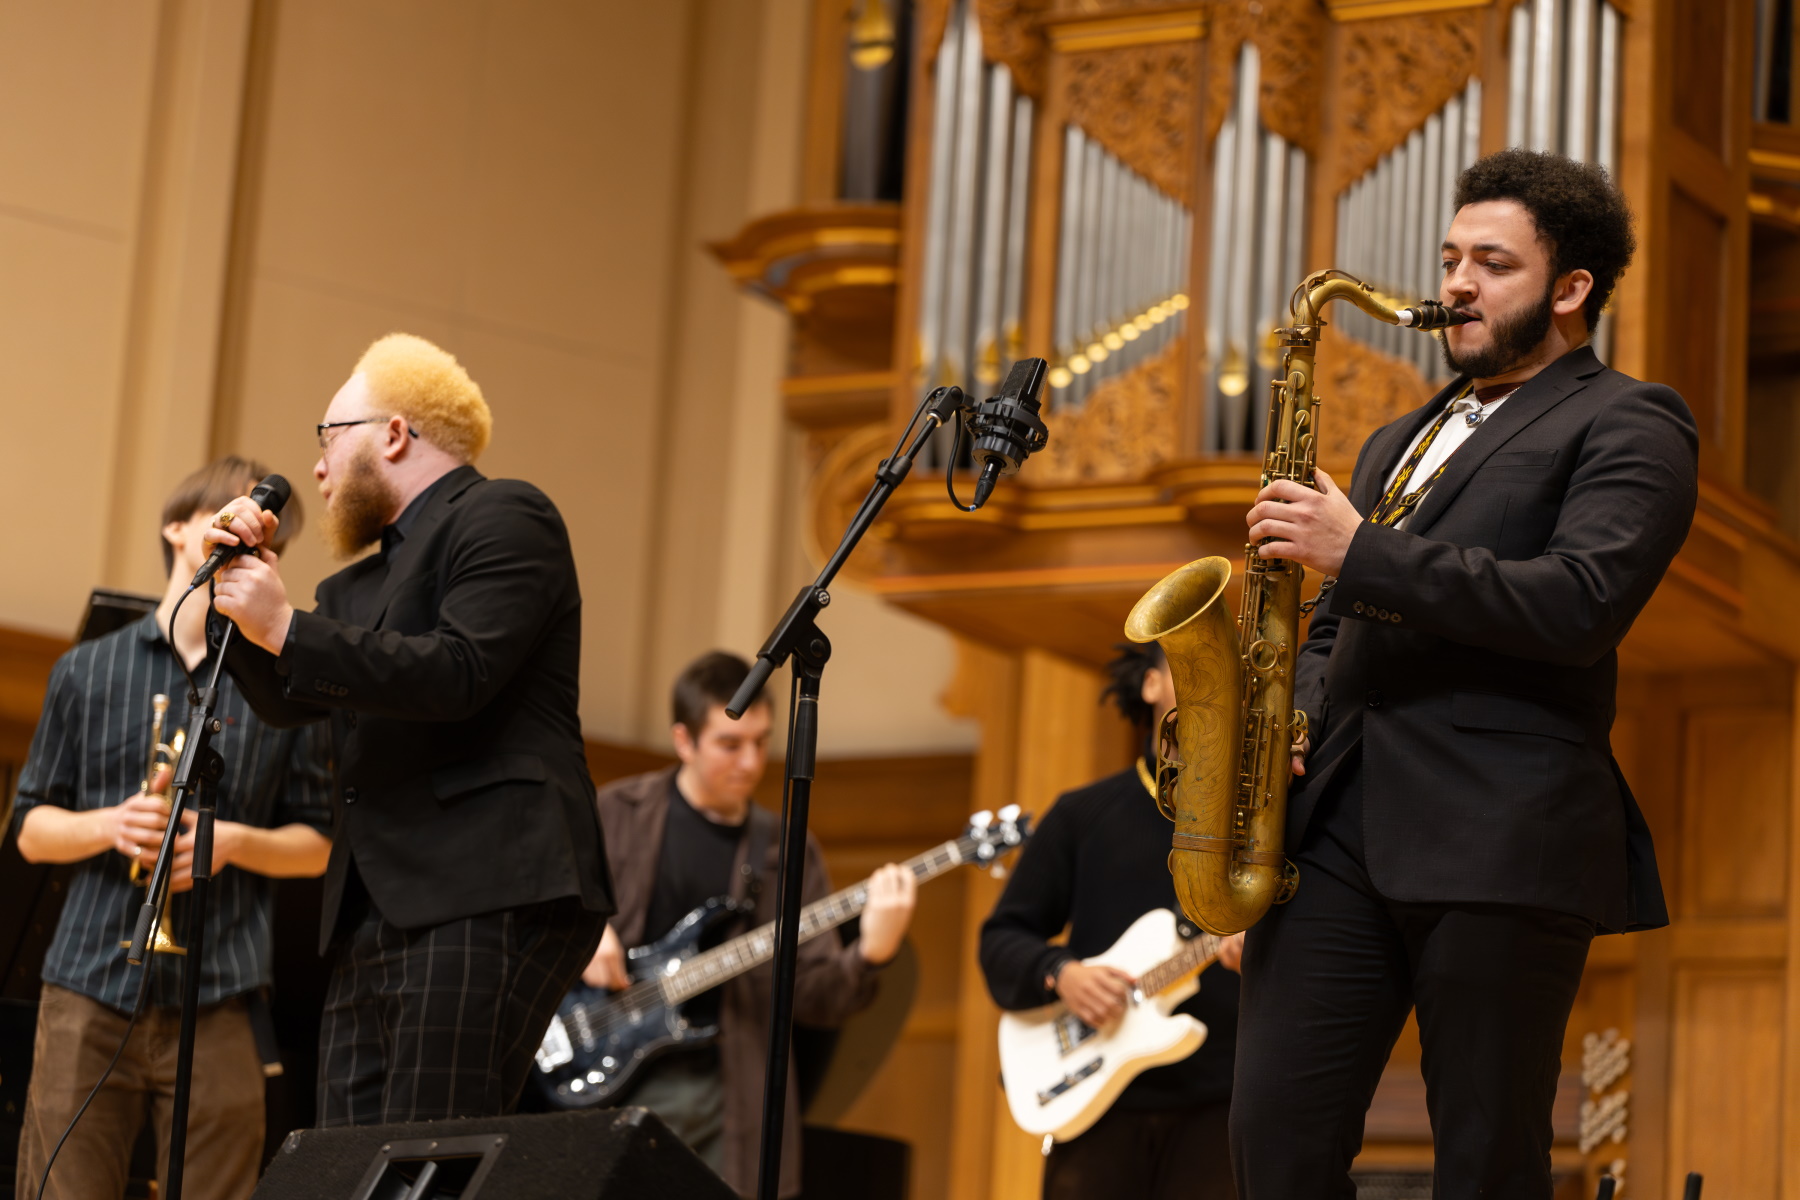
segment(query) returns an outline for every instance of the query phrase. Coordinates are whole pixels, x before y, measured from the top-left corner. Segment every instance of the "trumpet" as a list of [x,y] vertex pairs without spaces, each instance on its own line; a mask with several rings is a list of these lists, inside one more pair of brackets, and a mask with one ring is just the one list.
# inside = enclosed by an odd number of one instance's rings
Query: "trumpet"
[[[169,696],[159,693],[152,696],[153,723],[145,774],[139,790],[162,801],[166,812],[172,809],[165,791],[150,792],[159,772],[166,768],[172,774],[185,742],[185,730],[177,729],[170,743],[162,741],[169,704]],[[153,930],[152,951],[182,956],[187,953],[168,930],[168,913],[170,894],[166,892]],[[135,860],[130,864],[129,879],[134,886],[148,886],[148,881],[140,862]],[[131,941],[120,941],[121,947],[129,948]]]

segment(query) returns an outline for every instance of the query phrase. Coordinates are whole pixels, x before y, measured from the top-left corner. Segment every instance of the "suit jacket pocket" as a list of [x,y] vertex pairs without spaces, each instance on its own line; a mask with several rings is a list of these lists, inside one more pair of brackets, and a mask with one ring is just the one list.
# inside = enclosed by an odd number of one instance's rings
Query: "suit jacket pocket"
[[1540,735],[1580,744],[1587,740],[1586,730],[1576,719],[1543,703],[1521,697],[1492,693],[1457,691],[1452,696],[1452,724],[1459,729],[1483,730]]
[[446,802],[480,789],[507,782],[544,782],[548,776],[543,760],[536,755],[518,754],[503,754],[480,760],[450,765],[432,772],[430,777],[432,790],[438,800]]
[[1484,481],[1516,480],[1521,481],[1548,480],[1559,453],[1553,449],[1542,450],[1526,450],[1498,451],[1490,455],[1476,471],[1476,479]]

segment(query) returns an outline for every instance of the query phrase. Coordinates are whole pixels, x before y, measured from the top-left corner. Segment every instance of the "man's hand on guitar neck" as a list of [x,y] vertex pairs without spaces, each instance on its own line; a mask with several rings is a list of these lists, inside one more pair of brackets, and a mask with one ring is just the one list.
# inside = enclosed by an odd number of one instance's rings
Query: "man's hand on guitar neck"
[[1072,959],[1061,967],[1056,975],[1055,992],[1074,1013],[1090,1026],[1098,1029],[1121,1016],[1135,983],[1133,977],[1113,967],[1100,965],[1089,965]]
[[590,986],[616,991],[625,988],[629,983],[623,947],[610,922],[606,927],[594,957],[582,973],[582,981]]
[[890,962],[898,952],[910,922],[916,902],[917,880],[910,870],[890,863],[877,870],[867,882],[867,901],[860,919],[859,952],[864,960],[874,966]]

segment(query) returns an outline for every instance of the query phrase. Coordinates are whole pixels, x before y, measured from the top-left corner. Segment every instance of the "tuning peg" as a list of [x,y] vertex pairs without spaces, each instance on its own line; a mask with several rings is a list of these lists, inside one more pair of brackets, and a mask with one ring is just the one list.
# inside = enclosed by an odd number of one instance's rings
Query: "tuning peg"
[[1007,876],[1007,869],[1004,863],[996,861],[989,871],[990,876],[997,880],[1004,880]]
[[984,830],[993,822],[994,814],[988,810],[981,810],[971,815],[969,821],[970,827],[979,830]]
[[1009,804],[998,810],[998,816],[1001,821],[1007,823],[1012,823],[1016,821],[1022,811],[1018,804]]

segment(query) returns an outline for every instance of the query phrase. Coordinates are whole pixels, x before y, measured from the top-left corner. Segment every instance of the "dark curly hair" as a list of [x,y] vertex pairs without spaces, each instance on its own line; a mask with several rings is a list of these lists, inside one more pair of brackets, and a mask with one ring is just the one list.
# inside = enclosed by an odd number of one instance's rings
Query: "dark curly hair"
[[1586,269],[1595,281],[1583,308],[1588,330],[1592,330],[1636,249],[1632,214],[1622,194],[1603,168],[1559,155],[1512,148],[1482,158],[1463,171],[1456,184],[1454,208],[1487,201],[1514,200],[1528,211],[1550,253],[1553,278],[1574,269]]
[[1142,698],[1143,682],[1147,671],[1165,666],[1166,659],[1159,644],[1152,642],[1143,644],[1126,642],[1114,645],[1119,654],[1106,665],[1110,683],[1101,693],[1100,703],[1111,700],[1125,719],[1136,728],[1148,731],[1154,719],[1154,711]]

